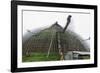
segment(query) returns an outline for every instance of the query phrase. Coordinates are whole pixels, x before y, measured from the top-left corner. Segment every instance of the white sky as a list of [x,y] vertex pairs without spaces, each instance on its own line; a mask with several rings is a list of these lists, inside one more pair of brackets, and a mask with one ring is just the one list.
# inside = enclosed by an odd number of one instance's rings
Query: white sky
[[63,27],[66,25],[68,15],[72,15],[71,23],[70,24],[68,28],[68,29],[72,30],[77,33],[82,37],[85,39],[87,39],[90,35],[90,24],[91,26],[90,14],[86,14],[74,13],[66,13],[52,12],[45,12],[31,11],[23,11],[23,36],[27,31],[28,30],[35,30],[39,28],[43,28],[48,27],[55,23],[57,21],[59,22],[57,23]]

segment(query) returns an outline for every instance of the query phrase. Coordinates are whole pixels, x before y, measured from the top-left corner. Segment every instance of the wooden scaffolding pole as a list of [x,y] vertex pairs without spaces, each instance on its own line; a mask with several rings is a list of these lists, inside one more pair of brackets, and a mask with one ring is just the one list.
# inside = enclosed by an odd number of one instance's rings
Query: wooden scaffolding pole
[[60,60],[64,60],[64,56],[61,45],[61,42],[60,37],[61,39],[60,35],[61,37],[60,32],[57,32],[57,35],[58,47],[60,58]]
[[49,57],[51,47],[53,42],[54,33],[53,31],[52,35],[49,47],[48,49],[47,58]]

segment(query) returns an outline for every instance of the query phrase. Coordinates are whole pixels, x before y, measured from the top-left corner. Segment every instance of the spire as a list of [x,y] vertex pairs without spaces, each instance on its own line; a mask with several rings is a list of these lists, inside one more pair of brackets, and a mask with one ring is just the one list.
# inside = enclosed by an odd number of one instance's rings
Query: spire
[[59,25],[57,21],[51,26],[51,28],[59,30],[63,30],[63,28]]

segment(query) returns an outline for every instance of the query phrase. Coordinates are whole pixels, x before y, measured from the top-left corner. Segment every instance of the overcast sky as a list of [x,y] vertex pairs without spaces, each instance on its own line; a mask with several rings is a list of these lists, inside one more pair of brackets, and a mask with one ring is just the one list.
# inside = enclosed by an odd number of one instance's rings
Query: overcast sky
[[90,25],[91,23],[90,18],[90,14],[78,13],[66,13],[52,12],[45,12],[31,11],[23,11],[23,36],[26,32],[27,34],[27,30],[34,30],[48,27],[55,23],[57,21],[59,25],[61,25],[63,28],[66,24],[68,15],[72,15],[71,23],[70,24],[68,28],[69,29],[75,32],[80,35],[83,39],[87,39],[90,35]]

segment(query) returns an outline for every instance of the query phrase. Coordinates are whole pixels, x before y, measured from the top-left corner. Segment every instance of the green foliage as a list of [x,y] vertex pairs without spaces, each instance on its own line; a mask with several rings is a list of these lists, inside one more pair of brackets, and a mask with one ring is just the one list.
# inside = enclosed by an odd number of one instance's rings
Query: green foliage
[[23,56],[22,61],[25,62],[31,62],[44,61],[55,61],[59,60],[60,57],[59,56],[57,53],[50,53],[49,57],[45,57],[47,56],[47,53],[34,53],[30,54],[30,56]]

